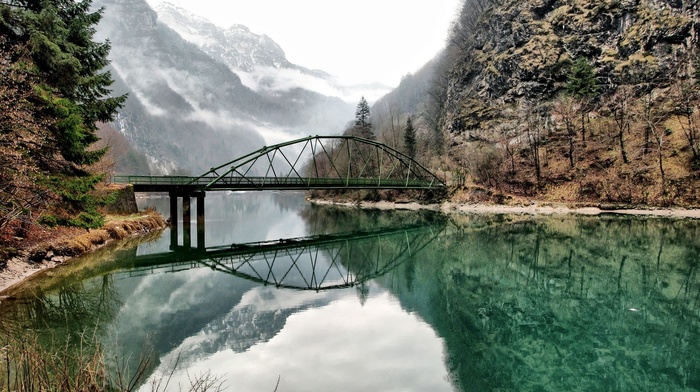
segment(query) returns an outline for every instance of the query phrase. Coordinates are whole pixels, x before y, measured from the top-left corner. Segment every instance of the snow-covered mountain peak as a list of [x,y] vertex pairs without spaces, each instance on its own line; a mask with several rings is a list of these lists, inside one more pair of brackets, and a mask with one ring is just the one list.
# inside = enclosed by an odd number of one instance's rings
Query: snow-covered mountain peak
[[165,2],[155,7],[161,22],[176,32],[184,39],[196,45],[204,52],[217,61],[221,62],[240,77],[244,85],[261,94],[276,97],[282,94],[288,94],[299,89],[312,91],[330,97],[337,97],[353,106],[360,95],[374,100],[390,91],[390,87],[378,84],[372,86],[347,84],[341,82],[325,71],[313,70],[294,64],[287,60],[285,53],[281,46],[268,36],[251,32],[247,26],[235,24],[227,28],[223,28],[206,19],[178,6]]
[[287,60],[284,52],[280,46],[268,36],[252,33],[248,27],[239,24],[235,24],[226,29],[219,27],[210,21],[187,10],[166,2],[159,4],[156,8],[160,21],[175,31],[186,40],[199,46],[211,56],[227,65],[234,71],[252,72],[258,66],[266,67],[300,69]]

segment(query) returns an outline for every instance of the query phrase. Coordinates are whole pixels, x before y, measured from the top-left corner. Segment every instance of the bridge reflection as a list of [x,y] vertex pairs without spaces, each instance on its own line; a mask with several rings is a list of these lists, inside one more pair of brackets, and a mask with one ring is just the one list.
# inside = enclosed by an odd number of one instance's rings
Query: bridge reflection
[[287,289],[319,291],[353,287],[383,275],[405,262],[419,256],[423,250],[446,232],[448,226],[444,222],[430,225],[420,224],[339,234],[322,235],[195,249],[181,249],[170,252],[137,256],[128,272],[132,275],[175,272],[205,267],[258,283]]

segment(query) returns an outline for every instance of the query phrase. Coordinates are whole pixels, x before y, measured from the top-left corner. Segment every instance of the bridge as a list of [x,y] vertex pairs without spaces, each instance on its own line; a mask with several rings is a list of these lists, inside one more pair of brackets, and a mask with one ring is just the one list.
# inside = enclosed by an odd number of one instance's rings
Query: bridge
[[191,198],[197,198],[197,247],[204,247],[204,198],[207,191],[256,191],[271,190],[282,191],[305,190],[355,190],[368,189],[413,190],[430,193],[437,196],[442,195],[446,189],[445,182],[412,158],[389,146],[375,141],[352,136],[310,136],[262,148],[214,168],[198,176],[148,176],[114,175],[113,183],[131,184],[135,192],[168,192],[170,199],[171,236],[177,238],[177,224],[178,198],[182,198],[183,228],[185,247],[190,243]]
[[142,176],[118,175],[113,177],[114,183],[127,183],[133,185],[135,192],[180,192],[278,190],[326,190],[371,189],[442,190],[446,186],[443,181],[412,158],[382,143],[353,136],[310,136],[300,139],[265,147],[211,169],[200,176]]
[[197,268],[208,268],[261,284],[289,289],[321,291],[359,286],[370,280],[383,275],[400,265],[419,256],[422,250],[438,238],[445,235],[449,228],[446,221],[428,223],[336,234],[332,234],[203,248],[184,251],[180,247],[178,251],[136,256],[128,272],[132,275],[175,272]]

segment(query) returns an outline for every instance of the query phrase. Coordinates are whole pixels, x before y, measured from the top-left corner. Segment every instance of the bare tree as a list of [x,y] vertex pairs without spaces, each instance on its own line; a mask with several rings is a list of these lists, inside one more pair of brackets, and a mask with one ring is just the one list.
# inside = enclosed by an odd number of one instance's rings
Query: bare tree
[[576,130],[575,123],[581,107],[580,101],[570,96],[562,96],[555,102],[552,110],[553,113],[563,126],[565,132],[565,136],[568,142],[568,156],[571,169],[575,167],[574,153],[575,147]]
[[698,94],[695,88],[691,84],[686,81],[680,81],[674,86],[674,90],[672,97],[675,115],[685,135],[693,155],[693,160],[697,162],[700,157],[700,131],[698,128],[698,120],[695,108],[698,101]]
[[401,109],[397,104],[393,103],[387,103],[387,112],[389,116],[390,141],[389,145],[396,149],[400,148],[401,132]]
[[629,133],[634,117],[634,112],[631,106],[631,102],[633,98],[633,91],[631,86],[620,86],[616,91],[609,99],[609,106],[613,119],[620,148],[621,156],[624,163],[629,163],[625,143],[625,135]]
[[511,175],[515,174],[515,157],[518,150],[518,141],[516,135],[516,127],[508,123],[503,123],[495,128],[499,137],[499,143],[503,148],[506,153],[506,157],[509,162],[509,172]]
[[546,107],[542,106],[538,106],[532,103],[526,103],[521,106],[521,115],[524,119],[523,124],[529,148],[530,156],[535,171],[537,186],[541,186],[542,178],[542,162],[541,149],[545,143],[547,134],[551,126],[550,116]]
[[640,115],[644,122],[644,129],[645,141],[644,150],[648,149],[650,136],[653,136],[655,142],[659,172],[662,180],[662,187],[665,194],[665,174],[663,158],[663,143],[666,130],[662,123],[666,117],[666,109],[663,102],[658,102],[654,100],[651,93],[650,93],[641,98]]

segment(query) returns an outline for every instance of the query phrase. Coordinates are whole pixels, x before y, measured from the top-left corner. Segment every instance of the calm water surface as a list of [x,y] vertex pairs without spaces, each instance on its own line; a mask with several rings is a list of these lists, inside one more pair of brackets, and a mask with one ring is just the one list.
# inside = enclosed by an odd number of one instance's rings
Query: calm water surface
[[[220,378],[229,391],[348,391],[485,391],[494,390],[555,391],[642,390],[687,391],[700,389],[700,278],[700,221],[619,217],[533,217],[513,215],[467,215],[447,217],[428,212],[370,211],[311,206],[298,194],[253,193],[206,196],[206,251],[171,252],[170,232],[137,246],[114,245],[29,286],[22,299],[3,305],[3,317],[11,317],[46,336],[56,337],[95,329],[112,356],[118,356],[134,370],[144,358],[148,359],[146,391],[162,376],[173,373],[169,388],[176,391],[192,377],[209,374]],[[139,203],[166,211],[168,199],[144,199]]]

